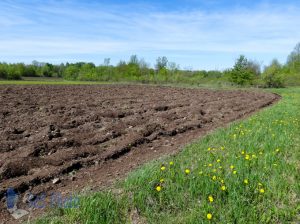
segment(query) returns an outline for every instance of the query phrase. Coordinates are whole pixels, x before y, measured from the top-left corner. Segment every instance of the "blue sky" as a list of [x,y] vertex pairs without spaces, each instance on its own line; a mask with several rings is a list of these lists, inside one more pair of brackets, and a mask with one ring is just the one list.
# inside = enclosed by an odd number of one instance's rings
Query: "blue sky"
[[120,60],[128,60],[131,54],[135,54],[144,59],[152,66],[158,56],[167,56],[169,60],[180,64],[180,68],[203,69],[224,69],[232,66],[238,55],[243,54],[263,65],[269,63],[273,58],[277,58],[284,63],[288,55],[300,40],[300,1],[281,1],[277,0],[269,1],[222,1],[212,0],[138,1],[117,0],[91,1],[66,1],[62,0],[40,1],[0,0],[0,61],[29,63],[33,60],[52,62],[52,63],[84,61],[93,62],[97,65],[103,63],[104,58],[111,58],[111,62],[115,64]]

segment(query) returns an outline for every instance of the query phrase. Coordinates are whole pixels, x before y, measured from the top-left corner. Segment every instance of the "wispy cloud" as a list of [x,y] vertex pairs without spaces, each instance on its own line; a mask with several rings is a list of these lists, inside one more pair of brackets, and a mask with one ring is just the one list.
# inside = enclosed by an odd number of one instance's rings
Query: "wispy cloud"
[[[252,7],[246,7],[236,6],[226,10],[221,7],[213,10],[207,10],[203,8],[197,8],[186,10],[175,9],[163,10],[150,4],[127,5],[121,4],[102,4],[95,2],[83,3],[67,1],[55,1],[45,2],[35,1],[30,4],[12,1],[5,1],[0,3],[0,8],[3,13],[0,16],[0,60],[7,58],[20,58],[25,57],[34,59],[39,57],[52,58],[56,55],[59,59],[64,55],[82,55],[86,54],[98,56],[103,54],[118,56],[128,55],[136,53],[146,58],[152,58],[161,55],[166,55],[181,63],[187,63],[188,59],[183,60],[179,55],[189,55],[193,58],[188,65],[210,67],[214,66],[214,60],[209,64],[197,63],[196,58],[200,59],[206,55],[236,55],[241,53],[253,55],[257,57],[261,56],[262,60],[271,60],[270,55],[281,57],[288,54],[296,43],[300,41],[300,6],[296,4],[273,4],[259,3]],[[224,67],[228,66],[228,61],[224,60],[219,66]]]

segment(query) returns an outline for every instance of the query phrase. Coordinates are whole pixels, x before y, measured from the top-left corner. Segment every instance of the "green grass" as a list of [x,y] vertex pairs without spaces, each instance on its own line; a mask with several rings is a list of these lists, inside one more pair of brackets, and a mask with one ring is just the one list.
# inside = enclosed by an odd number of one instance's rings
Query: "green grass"
[[188,83],[180,82],[176,83],[168,82],[159,82],[145,83],[138,81],[81,81],[71,81],[60,78],[46,77],[23,77],[22,80],[0,80],[0,85],[100,85],[107,84],[124,85],[124,84],[128,85],[135,84],[133,85],[167,86],[173,87],[194,88],[200,88],[198,87],[209,89],[230,89],[234,88],[237,89],[242,87],[234,86],[225,82],[216,82],[213,80],[207,80],[203,82],[199,83],[198,82],[192,83]]
[[61,79],[49,79],[35,78],[37,79],[33,79],[15,80],[0,80],[0,85],[79,85],[98,84],[110,84],[110,82],[100,82],[82,81],[69,81]]
[[[189,80],[191,81],[183,80],[177,80],[179,81],[173,80],[166,81],[160,80],[153,81],[137,80],[132,80],[128,79],[120,80],[96,81],[74,81],[66,80],[62,78],[48,77],[22,77],[22,80],[6,80],[0,79],[0,85],[86,85],[109,84],[140,84],[155,85],[174,86],[185,87],[189,88],[193,87],[214,88],[232,88],[234,84],[231,84],[223,80],[218,80],[211,78],[207,78],[199,80]],[[235,88],[239,88],[236,85]]]
[[[37,221],[37,223],[131,223],[132,211],[137,210],[140,218],[148,223],[300,223],[300,217],[300,123],[300,87],[276,90],[284,98],[274,106],[265,109],[245,120],[236,122],[225,128],[219,129],[196,142],[187,146],[183,151],[176,155],[148,163],[130,174],[127,179],[119,183],[116,187],[122,189],[122,193],[118,195],[105,191],[82,197],[80,203],[80,208],[76,209],[55,210],[47,216]],[[207,219],[207,213],[212,214],[212,220]],[[211,195],[213,202],[208,202]],[[162,191],[157,191],[159,185]]]

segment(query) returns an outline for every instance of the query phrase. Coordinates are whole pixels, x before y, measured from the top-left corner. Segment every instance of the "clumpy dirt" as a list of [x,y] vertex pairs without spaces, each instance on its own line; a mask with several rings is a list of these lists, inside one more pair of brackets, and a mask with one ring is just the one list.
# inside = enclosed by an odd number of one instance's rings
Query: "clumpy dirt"
[[[115,180],[122,177],[132,169],[147,161],[158,158],[163,155],[177,152],[183,145],[215,128],[245,116],[276,101],[279,97],[275,94],[250,91],[220,91],[136,85],[99,85],[55,86],[40,85],[42,86],[0,86],[0,215],[0,220],[12,221],[6,209],[5,196],[7,188],[12,187],[22,196],[29,192],[35,193],[59,191],[63,193],[78,191],[88,186],[97,190],[102,186],[108,186]],[[26,208],[26,203],[20,202],[19,207]]]

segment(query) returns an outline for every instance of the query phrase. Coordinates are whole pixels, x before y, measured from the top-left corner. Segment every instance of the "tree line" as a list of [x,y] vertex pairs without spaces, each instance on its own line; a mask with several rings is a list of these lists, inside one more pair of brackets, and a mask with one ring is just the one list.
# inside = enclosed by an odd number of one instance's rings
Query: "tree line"
[[223,73],[227,74],[228,80],[239,85],[252,85],[254,84],[265,87],[271,87],[275,88],[282,87],[286,84],[295,84],[300,85],[300,43],[298,43],[288,57],[286,64],[280,64],[277,59],[273,59],[269,65],[264,67],[262,72],[258,63],[247,59],[246,57],[242,55],[237,59],[235,64],[233,68],[226,71]]
[[101,65],[96,66],[94,63],[79,62],[75,63],[62,63],[58,65],[49,63],[34,61],[30,64],[18,63],[11,64],[7,63],[0,63],[0,79],[22,79],[22,77],[56,77],[68,80],[89,81],[131,81],[157,83],[167,82],[186,83],[202,83],[208,81],[216,81],[233,83],[239,85],[253,85],[265,87],[280,87],[290,83],[296,83],[300,84],[300,43],[298,43],[288,57],[286,64],[281,64],[275,59],[267,66],[262,69],[260,64],[241,55],[236,61],[234,67],[223,71],[214,70],[210,71],[201,70],[197,71],[193,71],[186,69],[180,69],[179,65],[173,62],[169,62],[166,56],[157,58],[154,68],[151,68],[149,64],[143,59],[139,59],[136,55],[132,55],[128,61],[120,61],[116,66],[110,65],[110,58],[106,58]]

